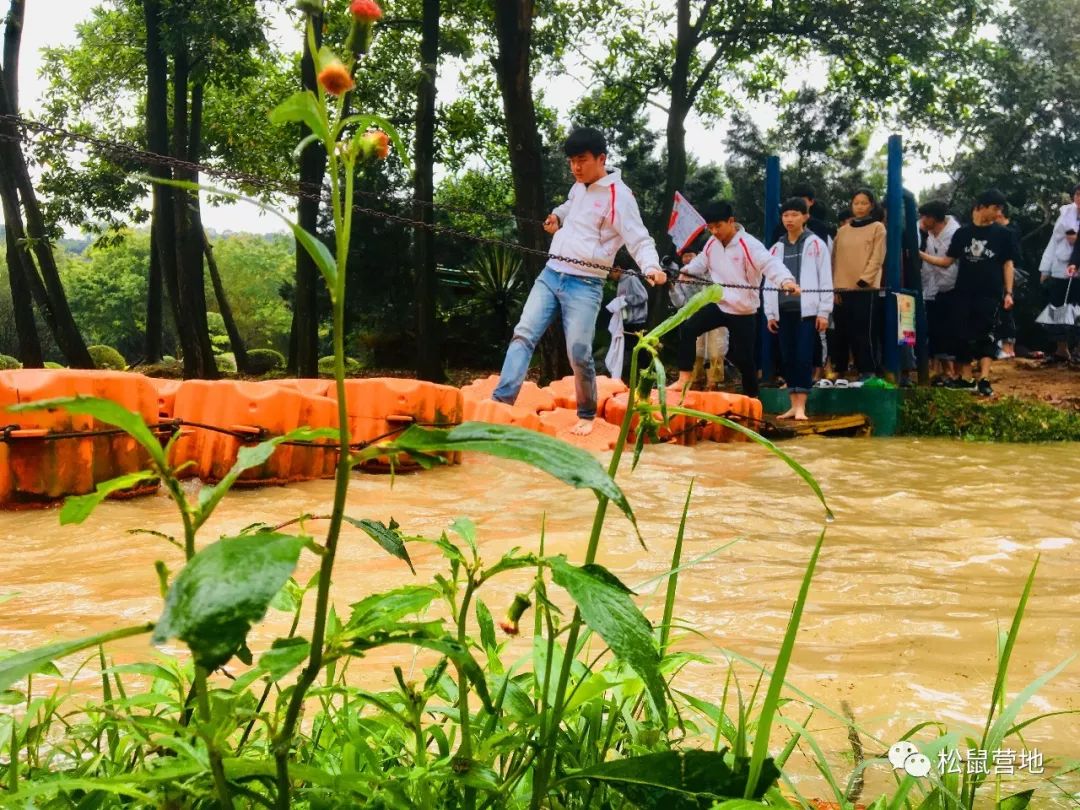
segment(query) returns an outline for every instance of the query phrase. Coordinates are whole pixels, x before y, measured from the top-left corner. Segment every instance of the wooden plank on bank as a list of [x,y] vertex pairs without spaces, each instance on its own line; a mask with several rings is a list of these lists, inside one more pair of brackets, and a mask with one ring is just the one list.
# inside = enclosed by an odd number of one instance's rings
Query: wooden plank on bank
[[772,415],[765,416],[766,427],[762,431],[765,436],[772,438],[793,438],[812,435],[851,435],[862,436],[869,435],[871,427],[868,417],[864,414],[849,414],[845,415],[827,415],[813,416],[803,421],[788,419],[781,420]]

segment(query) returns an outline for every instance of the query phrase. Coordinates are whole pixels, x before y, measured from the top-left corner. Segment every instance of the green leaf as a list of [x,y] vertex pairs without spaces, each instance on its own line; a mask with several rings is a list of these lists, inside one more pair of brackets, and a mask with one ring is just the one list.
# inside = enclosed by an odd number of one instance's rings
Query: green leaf
[[772,760],[767,757],[769,738],[787,671],[796,641],[799,626],[818,558],[825,538],[825,530],[820,534],[804,573],[799,593],[793,606],[786,630],[770,680],[755,732],[748,777],[743,798],[755,798],[772,783],[765,765],[772,766]]
[[134,175],[138,179],[149,182],[196,191],[202,190],[232,200],[248,202],[278,217],[289,227],[297,241],[309,254],[318,267],[333,297],[336,288],[337,274],[337,265],[335,257],[326,244],[294,222],[291,218],[269,205],[247,196],[223,189],[187,181],[172,180],[143,175]]
[[363,531],[391,555],[407,563],[414,576],[416,572],[403,541],[401,533],[395,529],[387,526],[379,521],[367,519],[355,519],[344,515],[342,520]]
[[408,586],[390,591],[371,595],[352,605],[352,614],[343,631],[344,638],[357,640],[365,639],[375,633],[386,633],[401,629],[401,619],[420,613],[439,595],[438,589],[428,586]]
[[[621,793],[637,807],[648,810],[707,810],[718,800],[737,798],[742,791],[745,780],[745,760],[737,760],[735,770],[728,763],[725,751],[690,750],[665,752],[613,760],[578,772],[562,780],[585,779],[603,782]],[[759,799],[780,775],[771,761],[762,781],[767,783],[755,797]]]
[[459,517],[451,524],[450,529],[461,537],[475,553],[477,549],[476,532],[476,527],[472,520],[466,517]]
[[711,285],[700,291],[690,298],[684,306],[645,335],[644,340],[656,341],[664,335],[679,327],[683,322],[687,320],[700,309],[707,305],[717,303],[723,299],[723,292],[721,287],[717,285]]
[[293,94],[278,104],[269,114],[270,121],[275,124],[281,124],[291,122],[303,122],[318,139],[325,143],[329,141],[329,128],[323,111],[315,94],[309,90],[304,90]]
[[279,680],[296,668],[308,658],[311,648],[310,644],[306,639],[298,637],[276,639],[269,650],[262,655],[259,660],[259,668],[269,673],[274,680]]
[[492,714],[496,711],[492,702],[483,671],[471,654],[466,646],[449,636],[444,636],[437,638],[429,638],[422,635],[418,635],[408,642],[441,653],[451,660],[473,684],[486,710]]
[[449,430],[412,426],[391,443],[378,448],[379,454],[385,454],[387,450],[400,452],[473,451],[527,463],[576,488],[587,488],[608,498],[617,505],[636,527],[636,520],[623,492],[610,477],[592,454],[549,436],[514,426],[498,425],[476,422],[467,422]]
[[0,594],[0,604],[4,603],[19,596],[20,592],[8,592],[10,593]]
[[996,804],[997,810],[1025,810],[1029,805],[1035,791],[1035,789],[1029,789],[1004,798]]
[[288,580],[296,566],[300,551],[310,538],[271,533],[262,533],[222,539],[206,547],[190,559],[171,586],[153,637],[154,643],[161,644],[174,637],[184,640],[191,649],[197,663],[208,669],[214,669],[229,660],[244,642],[251,625],[262,619],[272,599]]
[[489,609],[482,599],[477,598],[475,610],[477,621],[480,630],[481,640],[481,645],[488,650],[495,650],[497,646],[493,617]]
[[166,469],[168,465],[161,444],[139,415],[108,399],[78,395],[74,397],[56,398],[9,406],[8,410],[14,412],[41,410],[50,410],[61,408],[73,414],[88,415],[101,422],[120,428],[137,441],[148,453],[159,469]]
[[5,690],[13,684],[37,672],[50,663],[85,649],[115,640],[129,637],[149,632],[155,628],[151,623],[139,625],[97,634],[72,641],[58,642],[10,656],[0,660],[0,690]]
[[320,439],[336,439],[340,435],[337,429],[323,428],[318,429],[303,427],[263,442],[255,446],[245,446],[238,449],[236,461],[222,480],[214,486],[203,488],[199,494],[199,506],[195,516],[195,529],[200,528],[211,515],[217,505],[243,473],[249,469],[265,464],[282,442],[301,441],[314,441]]
[[555,557],[550,562],[554,582],[568,591],[577,605],[586,624],[602,638],[618,657],[634,670],[643,680],[659,722],[665,723],[667,718],[665,685],[660,672],[660,657],[654,641],[651,625],[630,598],[630,591],[612,574],[598,565],[578,567],[569,564],[564,557]]
[[115,492],[133,487],[146,481],[156,480],[157,475],[149,471],[144,471],[121,476],[98,484],[94,492],[85,495],[68,497],[65,501],[60,511],[60,525],[80,524],[87,519],[94,510],[106,497]]

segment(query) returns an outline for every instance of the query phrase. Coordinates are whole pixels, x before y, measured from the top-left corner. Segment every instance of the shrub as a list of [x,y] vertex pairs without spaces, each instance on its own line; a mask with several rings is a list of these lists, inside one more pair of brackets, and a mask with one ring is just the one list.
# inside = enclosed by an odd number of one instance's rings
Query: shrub
[[88,351],[94,363],[96,368],[106,370],[125,370],[127,366],[125,359],[116,349],[105,345],[94,345],[88,347]]
[[21,363],[15,358],[8,355],[0,354],[0,370],[12,370],[21,368]]
[[44,367],[47,369],[63,369],[66,367],[61,364],[51,361],[44,362]]
[[[334,356],[327,356],[319,359],[318,364],[319,374],[331,376],[334,374]],[[344,363],[346,376],[354,375],[360,371],[363,366],[356,360],[349,357],[344,357]]]
[[232,353],[215,355],[215,365],[219,373],[235,373],[237,370],[234,356]]
[[902,398],[897,435],[933,436],[1005,442],[1034,442],[1080,440],[1080,414],[1039,402],[1013,397],[1004,397],[996,401],[984,402],[967,392],[938,389],[918,389],[905,392]]
[[260,375],[281,369],[285,367],[286,361],[281,353],[271,349],[254,349],[247,352],[247,360],[248,370],[251,374]]

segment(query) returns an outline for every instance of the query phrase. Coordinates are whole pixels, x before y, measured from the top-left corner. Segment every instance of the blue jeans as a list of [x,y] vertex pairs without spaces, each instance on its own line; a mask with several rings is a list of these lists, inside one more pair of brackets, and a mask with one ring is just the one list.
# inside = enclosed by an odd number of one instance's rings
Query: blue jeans
[[816,328],[816,317],[802,317],[800,311],[787,311],[781,310],[779,321],[779,330],[783,375],[790,393],[808,393],[812,383],[813,350],[815,342],[820,342]]
[[557,272],[546,266],[534,283],[506,354],[499,382],[492,395],[494,400],[510,404],[515,402],[526,375],[537,344],[557,315],[561,314],[569,360],[573,370],[578,416],[582,419],[592,419],[596,417],[597,395],[593,354],[593,343],[596,321],[602,299],[603,279],[575,276]]

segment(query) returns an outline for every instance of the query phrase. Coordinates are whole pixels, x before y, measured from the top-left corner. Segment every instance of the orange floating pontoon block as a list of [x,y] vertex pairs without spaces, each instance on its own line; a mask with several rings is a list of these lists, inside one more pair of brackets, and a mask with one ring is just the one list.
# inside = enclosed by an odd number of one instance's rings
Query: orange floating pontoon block
[[176,393],[183,381],[163,378],[147,378],[158,395],[158,416],[163,420],[172,419],[175,407]]
[[[149,455],[135,440],[125,434],[91,435],[57,439],[48,437],[60,433],[76,433],[116,429],[89,416],[72,414],[64,409],[1,414],[0,425],[9,426],[7,441],[0,442],[0,507],[13,508],[46,504],[68,495],[87,494],[103,481],[149,468]],[[0,372],[0,410],[9,405],[77,395],[105,398],[139,414],[149,426],[158,423],[158,396],[148,379],[140,375],[106,371],[24,369]],[[157,490],[157,481],[116,495],[121,497]]]
[[[389,439],[413,425],[450,427],[463,422],[462,394],[457,388],[409,378],[363,378],[347,380],[345,384],[347,410],[352,444]],[[364,464],[363,469],[377,472],[390,470],[390,458],[380,457]],[[407,459],[399,459],[393,468],[399,470],[417,469],[418,465]],[[460,453],[441,453],[449,463],[460,463]],[[330,387],[327,396],[336,401],[336,388]]]
[[610,423],[599,417],[594,420],[592,432],[586,436],[573,435],[570,431],[579,420],[575,409],[557,408],[538,414],[545,428],[553,428],[555,437],[577,447],[594,452],[600,452],[613,449],[619,433],[619,427]]
[[[527,409],[539,413],[555,410],[556,406],[555,397],[548,388],[541,388],[531,381],[524,381],[514,406]],[[476,379],[471,384],[461,387],[462,397],[478,399],[490,399],[499,379],[499,375],[491,375],[485,378]]]
[[494,424],[511,425],[544,433],[555,436],[555,427],[545,425],[538,414],[528,409],[508,405],[488,399],[464,398],[463,403],[463,409],[464,421],[476,421]]
[[[760,400],[742,395],[723,392],[713,392],[687,391],[686,407],[719,416],[725,416],[747,427],[753,429],[760,424],[763,417],[763,408]],[[702,435],[704,439],[722,443],[748,441],[746,436],[728,427],[709,421],[703,428]]]
[[[554,381],[544,389],[553,395],[556,407],[565,408],[577,408],[574,379],[572,375]],[[624,382],[600,375],[596,377],[597,395],[597,415],[602,414],[607,401],[613,396],[626,393],[628,389]]]
[[[304,394],[294,388],[228,380],[185,380],[175,396],[175,417],[187,422],[198,423],[208,427],[186,426],[186,435],[174,444],[172,463],[174,467],[191,460],[193,473],[206,482],[219,482],[234,464],[240,446],[258,444],[265,438],[283,435],[299,427],[337,427],[336,403],[330,398]],[[336,463],[337,451],[333,440],[325,439],[311,447],[287,445],[279,446],[265,463],[244,472],[237,483],[243,485],[283,484],[289,481],[308,480],[326,475]],[[230,433],[250,437],[243,441]]]
[[[701,438],[701,428],[695,419],[682,415],[670,415],[668,425],[658,427],[658,439],[662,442],[671,442],[681,445],[694,446]],[[606,402],[603,417],[608,422],[620,427],[625,416],[628,402],[628,393],[614,395]],[[631,429],[628,435],[628,442],[636,442],[640,415],[635,415],[631,424]],[[650,400],[655,406],[659,404],[658,392],[652,391]],[[669,393],[668,404],[675,404],[676,400]]]

